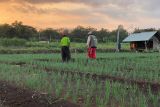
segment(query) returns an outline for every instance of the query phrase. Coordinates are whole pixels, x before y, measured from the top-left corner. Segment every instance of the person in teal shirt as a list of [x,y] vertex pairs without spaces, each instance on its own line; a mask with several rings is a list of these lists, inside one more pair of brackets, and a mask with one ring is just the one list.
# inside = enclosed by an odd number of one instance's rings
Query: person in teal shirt
[[70,49],[70,40],[68,36],[68,30],[64,30],[62,34],[62,38],[60,42],[61,48],[61,53],[63,63],[64,62],[68,62],[71,58],[70,51],[69,47]]

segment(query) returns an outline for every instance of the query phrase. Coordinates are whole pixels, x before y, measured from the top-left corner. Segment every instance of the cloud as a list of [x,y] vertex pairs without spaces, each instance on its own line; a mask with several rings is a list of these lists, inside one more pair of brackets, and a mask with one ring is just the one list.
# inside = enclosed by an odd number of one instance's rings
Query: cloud
[[22,4],[24,5],[18,4],[14,4],[13,6],[12,4],[12,9],[15,11],[20,11],[18,12],[24,13],[31,14],[29,13],[36,14],[46,14],[50,13],[50,10],[48,9],[37,8],[36,6],[29,4]]
[[94,4],[92,5],[96,4],[100,4],[104,1],[107,1],[105,0],[26,0],[26,2],[37,4],[37,3],[41,4],[39,3],[59,3],[63,2],[76,3],[80,3],[89,4],[87,5]]
[[[92,17],[94,22],[98,22],[97,18],[94,18],[100,15],[107,17],[113,18],[115,20],[120,20],[129,22],[130,21],[134,22],[140,20],[138,19],[148,17],[157,19],[160,15],[159,12],[160,8],[158,4],[160,3],[160,1],[158,0],[152,0],[154,1],[148,0],[144,0],[138,1],[140,0],[10,0],[10,1],[19,3],[20,2],[21,2],[20,5],[14,6],[15,10],[19,11],[23,13],[45,14],[51,14],[73,16],[73,15],[79,17],[86,18],[86,16]],[[59,5],[61,3],[68,3],[74,4],[77,6],[82,4],[88,7],[86,8],[75,8],[77,9],[72,8],[73,4],[69,7],[73,9],[69,9],[65,8],[64,9],[65,5]],[[60,8],[55,7],[51,8],[42,8],[41,6],[47,4],[51,4],[49,5],[56,4],[60,6],[58,7]],[[90,23],[92,20],[87,19]],[[104,18],[99,18],[102,19]]]
[[63,2],[68,3],[81,3],[87,5],[97,6],[112,4],[125,6],[131,4],[132,4],[136,1],[138,0],[0,0],[0,2],[18,2],[16,3],[22,2],[20,3],[24,2],[34,4],[41,4],[56,3],[63,3],[61,2],[65,3]]
[[37,16],[41,17],[50,18],[51,23],[52,21],[56,24],[63,23],[73,25],[79,25],[83,24],[90,25],[97,25],[97,26],[106,24],[113,25],[111,24],[117,25],[123,23],[127,25],[130,24],[134,23],[138,25],[144,25],[151,24],[155,25],[155,23],[160,26],[160,20],[159,22],[160,13],[159,15],[160,8],[159,3],[160,5],[160,0],[0,0],[0,4],[1,3],[9,2],[5,4],[9,4],[9,3],[13,4],[7,7],[12,9],[9,10],[15,11],[21,15],[21,17],[23,17],[22,15],[29,15],[34,16],[30,18],[32,21],[33,17],[34,17],[35,21]]
[[0,3],[11,1],[12,0],[0,0]]

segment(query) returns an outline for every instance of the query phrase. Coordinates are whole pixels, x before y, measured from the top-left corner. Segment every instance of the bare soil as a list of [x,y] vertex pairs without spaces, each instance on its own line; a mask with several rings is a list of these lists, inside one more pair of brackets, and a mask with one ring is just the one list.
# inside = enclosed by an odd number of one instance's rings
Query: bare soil
[[80,106],[64,100],[62,99],[57,99],[53,97],[55,96],[52,96],[53,98],[49,100],[49,95],[45,94],[37,93],[39,92],[34,92],[28,89],[23,89],[25,88],[18,87],[13,84],[5,82],[0,81],[0,100],[2,107],[4,106],[11,107],[80,107]]

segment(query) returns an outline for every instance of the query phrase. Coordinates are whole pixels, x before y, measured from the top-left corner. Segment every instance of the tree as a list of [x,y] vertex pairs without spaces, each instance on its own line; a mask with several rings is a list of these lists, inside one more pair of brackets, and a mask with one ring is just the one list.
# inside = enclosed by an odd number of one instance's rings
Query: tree
[[25,25],[24,26],[22,22],[14,21],[16,22],[12,23],[13,31],[14,29],[13,35],[16,37],[26,39],[28,40],[33,37],[37,35],[37,30],[34,28],[30,26]]
[[88,32],[91,31],[96,32],[96,29],[91,27],[89,27],[85,28],[81,26],[78,26],[74,29],[73,29],[70,35],[71,35],[71,40],[77,42],[86,42],[88,36]]
[[[50,28],[45,29],[38,32],[34,27],[26,25],[22,25],[24,24],[21,22],[15,21],[15,22],[11,24],[12,25],[6,24],[0,25],[0,37],[3,38],[12,38],[17,37],[15,38],[20,38],[28,40],[33,39],[33,38],[38,40],[40,39],[49,41],[54,40],[52,39],[59,40],[60,38],[60,34],[58,32],[64,29],[59,29],[57,30]],[[78,42],[85,42],[87,41],[88,33],[89,31],[93,31],[93,32],[96,36],[98,40],[98,42],[109,42],[107,41],[115,42],[116,40],[117,30],[110,31],[106,29],[102,28],[103,29],[98,30],[92,27],[88,27],[78,26],[72,30],[69,35],[71,39],[71,41]],[[123,27],[120,31],[120,41],[122,41],[128,34],[128,33]],[[144,30],[135,29],[135,33],[136,32],[144,31]],[[147,29],[147,31],[156,30],[152,28],[153,29]]]
[[11,34],[15,32],[14,31],[12,27],[13,26],[11,26],[8,24],[2,24],[4,25],[0,25],[0,37],[3,38],[9,38],[14,35]]
[[105,42],[109,40],[109,31],[106,29],[102,28],[99,32],[98,30],[95,35],[97,36],[98,42]]
[[[126,36],[127,38],[128,34],[127,30],[126,30],[122,27],[120,31],[120,43]],[[114,29],[111,33],[110,31],[110,39],[111,41],[116,42],[116,38],[118,30],[117,28],[115,31]]]
[[50,41],[54,39],[54,40],[58,40],[60,38],[59,34],[60,35],[57,31],[51,28],[46,28],[48,29],[43,30],[40,32],[41,36],[40,36],[42,40],[45,40]]
[[135,28],[134,32],[132,33],[136,33],[145,32],[156,31],[156,29],[155,28],[151,28],[143,29]]

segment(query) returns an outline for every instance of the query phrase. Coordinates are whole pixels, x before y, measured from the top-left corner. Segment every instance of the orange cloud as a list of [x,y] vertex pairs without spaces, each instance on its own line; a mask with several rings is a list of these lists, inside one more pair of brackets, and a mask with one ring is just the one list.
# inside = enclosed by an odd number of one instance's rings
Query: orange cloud
[[[0,0],[0,23],[11,23],[15,21],[16,20],[21,21],[25,24],[33,26],[37,28],[48,28],[46,27],[59,28],[63,27],[66,28],[71,28],[75,27],[79,25],[86,26],[91,26],[97,28],[101,28],[103,27],[109,29],[116,29],[119,24],[123,25],[127,28],[131,26],[146,27],[159,27],[160,23],[159,18],[160,17],[159,12],[160,8],[155,6],[154,7],[156,8],[148,8],[148,7],[151,3],[150,0],[140,0],[142,1],[134,0],[135,1],[118,0],[112,1],[114,0]],[[156,5],[154,4],[158,2],[157,0],[156,0],[157,2],[151,4]]]

